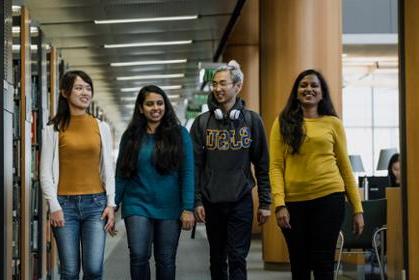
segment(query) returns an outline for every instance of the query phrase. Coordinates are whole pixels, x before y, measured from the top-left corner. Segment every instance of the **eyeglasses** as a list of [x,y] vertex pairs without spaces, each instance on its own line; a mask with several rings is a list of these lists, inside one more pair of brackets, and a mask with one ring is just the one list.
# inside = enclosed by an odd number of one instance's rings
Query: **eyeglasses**
[[229,86],[234,84],[234,82],[223,82],[223,81],[219,83],[215,82],[212,82],[209,86],[211,91],[212,91],[217,88],[220,87],[221,89],[225,89],[229,87]]

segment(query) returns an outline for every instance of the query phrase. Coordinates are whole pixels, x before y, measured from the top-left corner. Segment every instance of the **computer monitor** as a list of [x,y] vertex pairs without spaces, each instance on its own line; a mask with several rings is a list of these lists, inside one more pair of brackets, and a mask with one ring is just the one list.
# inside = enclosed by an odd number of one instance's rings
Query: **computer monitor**
[[[368,184],[368,200],[385,198],[385,188],[389,186],[389,181],[387,176],[367,176]],[[365,177],[360,177],[359,176],[358,181],[360,187],[363,187],[363,181]]]

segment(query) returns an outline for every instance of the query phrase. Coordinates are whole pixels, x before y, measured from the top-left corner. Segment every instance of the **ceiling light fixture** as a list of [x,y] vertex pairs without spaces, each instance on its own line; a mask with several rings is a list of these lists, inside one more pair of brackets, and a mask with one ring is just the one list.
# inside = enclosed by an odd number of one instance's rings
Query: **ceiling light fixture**
[[95,25],[96,24],[114,24],[129,23],[148,22],[169,21],[193,20],[198,18],[198,15],[191,15],[189,16],[181,16],[165,17],[145,18],[122,19],[104,20],[94,20]]
[[105,43],[104,48],[117,48],[136,47],[141,47],[160,46],[179,45],[191,44],[192,42],[192,40],[186,40],[182,41],[177,41],[157,42],[137,43],[117,44],[106,44]]
[[173,64],[186,63],[187,61],[187,59],[179,59],[175,60],[164,60],[146,61],[142,61],[126,62],[122,62],[110,63],[110,66],[114,67],[129,66],[151,65],[164,64]]
[[12,12],[15,13],[20,13],[21,9],[21,6],[13,5],[12,6]]
[[[16,34],[20,33],[20,26],[13,26],[12,29],[12,33]],[[31,26],[30,28],[30,32],[31,34],[35,34],[38,33],[38,28],[34,26]]]
[[[161,89],[166,90],[173,90],[182,89],[182,85],[170,85],[168,86],[159,86]],[[132,88],[121,88],[120,92],[137,92],[143,87],[134,87]]]
[[[13,44],[12,47],[12,51],[20,51],[20,44]],[[38,45],[31,44],[33,45],[30,46],[32,52],[33,51],[37,51],[38,49]],[[43,45],[47,51],[49,51],[51,47],[49,46],[51,45],[45,44],[47,45]]]
[[179,78],[183,78],[185,75],[183,73],[180,73],[176,74],[162,74],[150,75],[146,75],[130,76],[118,77],[115,79],[119,81],[134,80],[139,80],[158,79],[166,79]]

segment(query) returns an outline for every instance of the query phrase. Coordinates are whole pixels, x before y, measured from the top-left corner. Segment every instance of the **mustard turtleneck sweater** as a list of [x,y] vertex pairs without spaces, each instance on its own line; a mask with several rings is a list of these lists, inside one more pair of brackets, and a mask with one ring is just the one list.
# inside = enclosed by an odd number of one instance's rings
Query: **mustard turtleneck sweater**
[[100,164],[101,142],[99,127],[95,118],[90,115],[87,114],[79,116],[72,116],[68,128],[64,131],[59,133],[59,172],[58,195],[77,195],[101,193],[105,191],[100,176]]

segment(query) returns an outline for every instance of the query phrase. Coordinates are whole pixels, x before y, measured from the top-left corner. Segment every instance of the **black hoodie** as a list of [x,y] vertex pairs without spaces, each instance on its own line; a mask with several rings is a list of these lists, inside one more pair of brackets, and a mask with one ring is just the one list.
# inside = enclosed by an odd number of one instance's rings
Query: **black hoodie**
[[213,112],[218,107],[211,92],[208,98],[209,111],[198,116],[195,120],[190,131],[194,146],[196,181],[196,191],[195,200],[196,206],[202,205],[202,200],[212,203],[237,201],[251,190],[255,183],[251,170],[251,163],[253,163],[258,187],[259,203],[259,209],[270,209],[271,193],[268,173],[269,163],[268,148],[262,120],[258,114],[244,108],[244,101],[237,97],[236,102],[232,109],[241,110],[239,120],[231,120],[227,115],[221,120],[217,120]]

